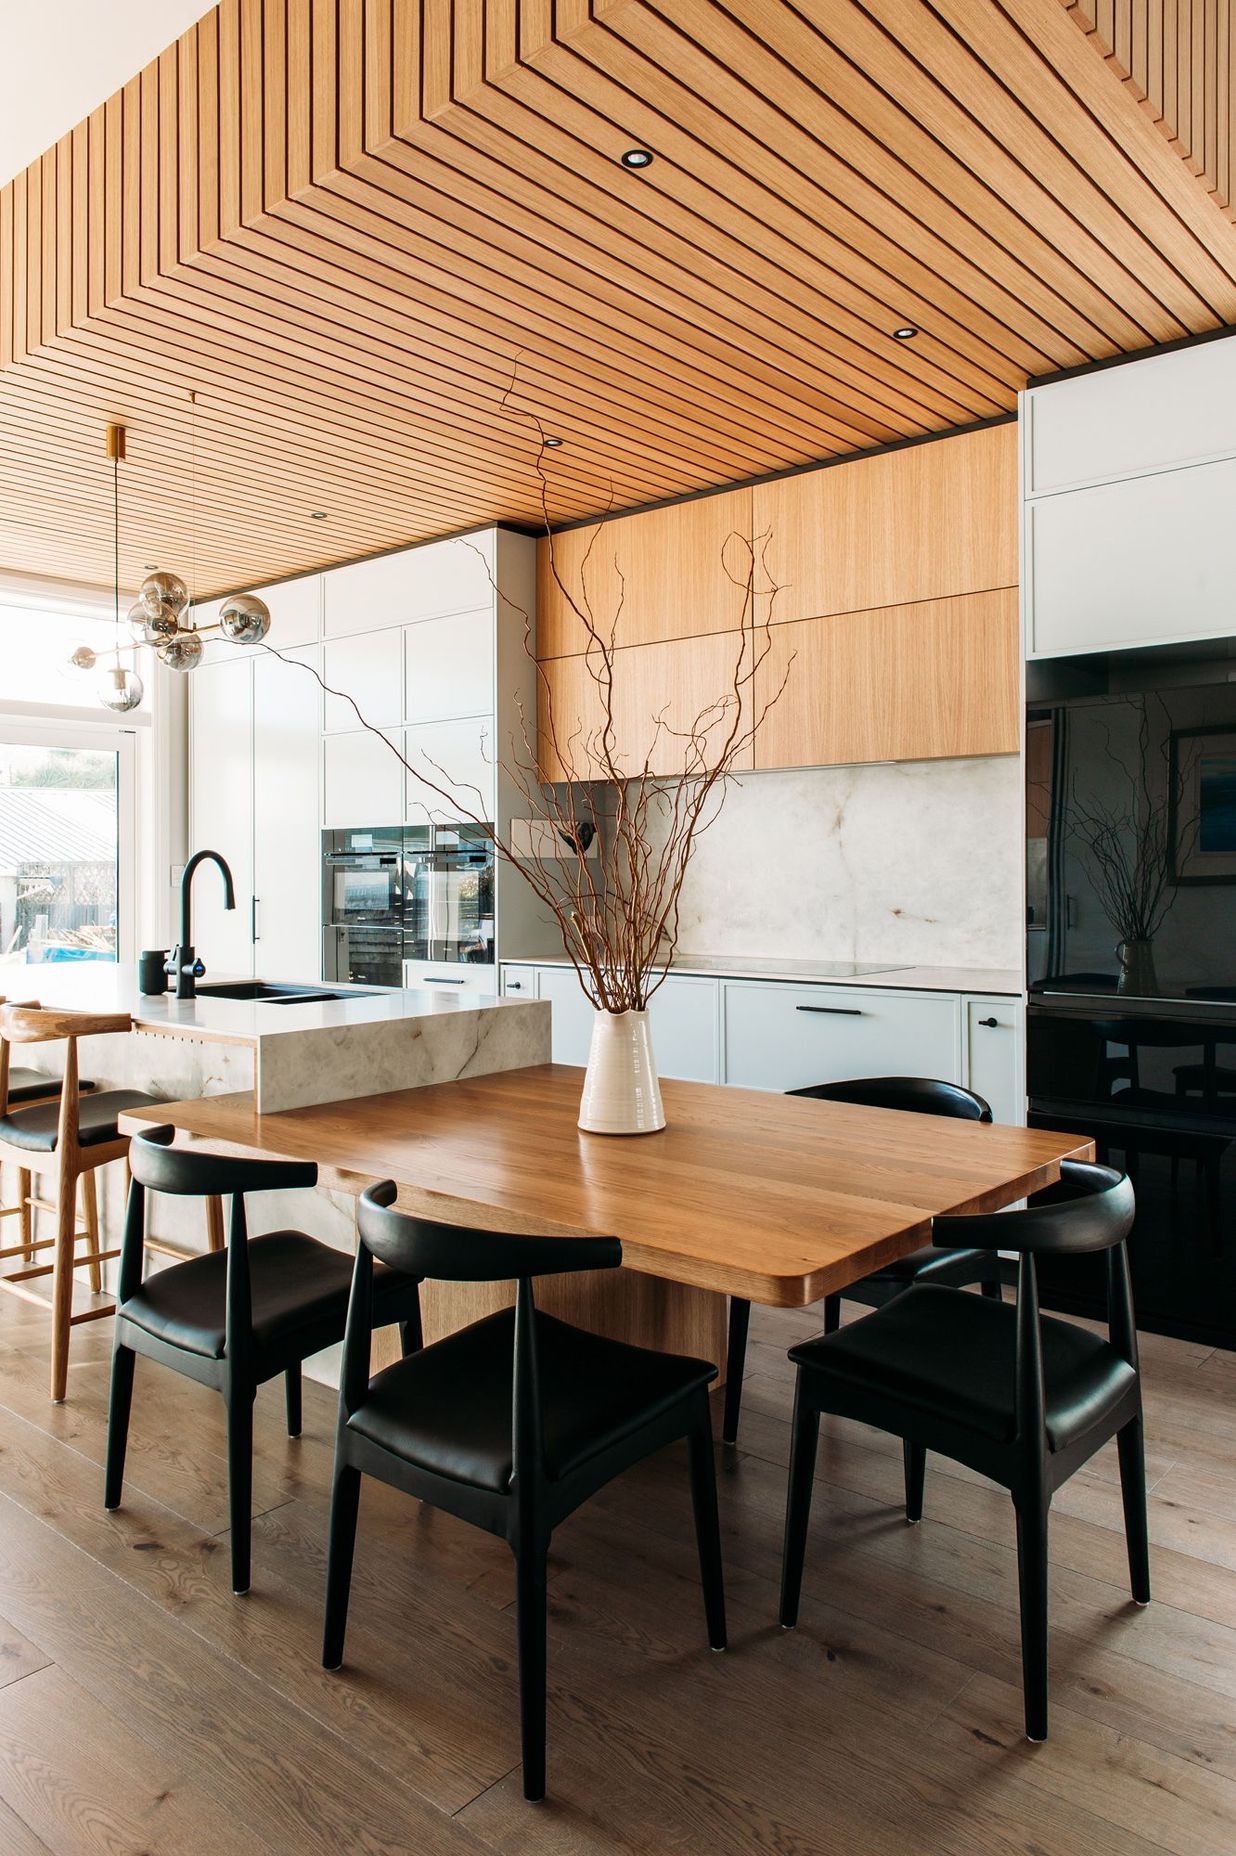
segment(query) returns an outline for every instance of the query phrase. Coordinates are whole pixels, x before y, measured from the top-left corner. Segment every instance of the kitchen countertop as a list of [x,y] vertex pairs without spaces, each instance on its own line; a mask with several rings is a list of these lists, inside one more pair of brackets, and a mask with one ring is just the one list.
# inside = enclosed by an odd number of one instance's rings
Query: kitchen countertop
[[[173,1049],[239,1046],[252,1053],[255,1095],[262,1113],[351,1098],[545,1061],[549,1055],[549,1003],[415,989],[370,990],[329,984],[345,998],[305,1004],[230,1000],[204,995],[183,1002],[168,994],[148,998],[139,993],[134,965],[103,962],[0,966],[0,996],[68,1010],[129,1014],[145,1054],[143,1086],[160,1085]],[[108,1052],[98,1049],[82,1052],[83,1073],[110,1078]],[[161,1043],[169,1050],[168,1060],[154,1054]],[[225,983],[227,976],[210,974],[207,979]]]
[[[839,973],[837,968],[851,963],[750,957],[701,956],[676,958],[670,966],[674,975],[755,979],[867,986],[900,990],[955,992],[973,994],[1021,996],[1026,988],[1019,970],[954,967],[898,966],[892,963],[854,962],[867,970],[853,974]],[[570,966],[566,956],[504,958],[500,965]]]
[[[288,1034],[407,1020],[457,1016],[462,1009],[507,1009],[520,1003],[474,993],[462,996],[423,989],[372,989],[311,980],[285,983],[310,985],[349,995],[337,1001],[301,1004],[230,1000],[204,994],[182,1002],[171,993],[150,997],[139,993],[135,965],[109,962],[57,962],[0,968],[0,993],[11,1001],[36,1000],[43,1006],[107,1013],[128,1013],[141,1031],[209,1041],[251,1044]],[[235,976],[208,974],[203,984],[226,983]]]

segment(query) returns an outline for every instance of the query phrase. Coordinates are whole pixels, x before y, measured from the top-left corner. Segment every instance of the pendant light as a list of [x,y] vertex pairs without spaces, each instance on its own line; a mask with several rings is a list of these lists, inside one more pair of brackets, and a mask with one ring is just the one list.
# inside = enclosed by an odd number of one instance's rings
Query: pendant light
[[[98,687],[99,699],[106,708],[118,713],[127,713],[140,706],[144,693],[143,681],[134,666],[123,664],[121,657],[122,642],[119,581],[119,464],[125,456],[125,426],[109,425],[107,435],[107,454],[113,465],[113,568],[115,659],[101,666]],[[81,650],[74,653],[74,662],[80,662]]]

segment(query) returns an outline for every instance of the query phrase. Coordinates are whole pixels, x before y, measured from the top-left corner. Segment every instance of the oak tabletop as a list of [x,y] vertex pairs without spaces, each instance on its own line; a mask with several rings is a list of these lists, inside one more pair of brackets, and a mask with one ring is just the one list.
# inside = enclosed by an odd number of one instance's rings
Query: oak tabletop
[[223,1095],[124,1113],[122,1131],[170,1122],[188,1139],[219,1151],[317,1161],[322,1186],[358,1191],[374,1179],[394,1178],[402,1205],[425,1215],[491,1229],[618,1236],[629,1268],[772,1305],[805,1306],[927,1242],[934,1214],[994,1210],[1056,1180],[1062,1158],[1092,1158],[1093,1144],[1072,1134],[946,1119],[669,1079],[661,1087],[669,1126],[655,1135],[620,1137],[583,1133],[575,1126],[584,1072],[572,1066],[552,1064],[259,1116],[252,1094]]

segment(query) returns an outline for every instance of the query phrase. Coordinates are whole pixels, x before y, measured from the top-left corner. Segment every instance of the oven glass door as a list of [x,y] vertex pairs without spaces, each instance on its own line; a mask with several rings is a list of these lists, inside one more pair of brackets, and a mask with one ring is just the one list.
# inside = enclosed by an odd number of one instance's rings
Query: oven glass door
[[371,856],[350,856],[331,859],[331,920],[340,924],[365,922],[398,925],[402,909],[400,860],[395,856],[375,854]]
[[494,856],[492,842],[481,834],[467,836],[462,832],[447,834],[457,842],[440,844],[434,854],[430,894],[431,959],[458,963],[493,964],[495,945],[494,910]]

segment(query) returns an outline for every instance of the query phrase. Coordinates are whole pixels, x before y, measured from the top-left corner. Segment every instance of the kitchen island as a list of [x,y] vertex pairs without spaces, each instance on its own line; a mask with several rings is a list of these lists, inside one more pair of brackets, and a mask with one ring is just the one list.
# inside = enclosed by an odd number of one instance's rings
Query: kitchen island
[[[242,1091],[266,1114],[545,1063],[550,1055],[550,1004],[417,990],[378,990],[305,982],[317,998],[237,999],[202,991],[195,999],[141,995],[132,965],[86,962],[0,966],[0,998],[50,1007],[130,1016],[133,1033],[80,1040],[80,1074],[100,1088],[140,1089],[174,1102]],[[254,1196],[254,1229],[287,1223],[349,1250],[354,1242],[354,1199],[346,1191]],[[202,1249],[206,1241],[205,1209],[195,1201],[153,1201],[150,1228],[158,1241],[180,1250]],[[124,1168],[119,1164],[100,1170],[102,1218],[109,1248],[118,1241],[123,1214]],[[52,1073],[63,1068],[64,1045],[33,1046],[27,1060]],[[202,986],[222,983],[212,975]]]

